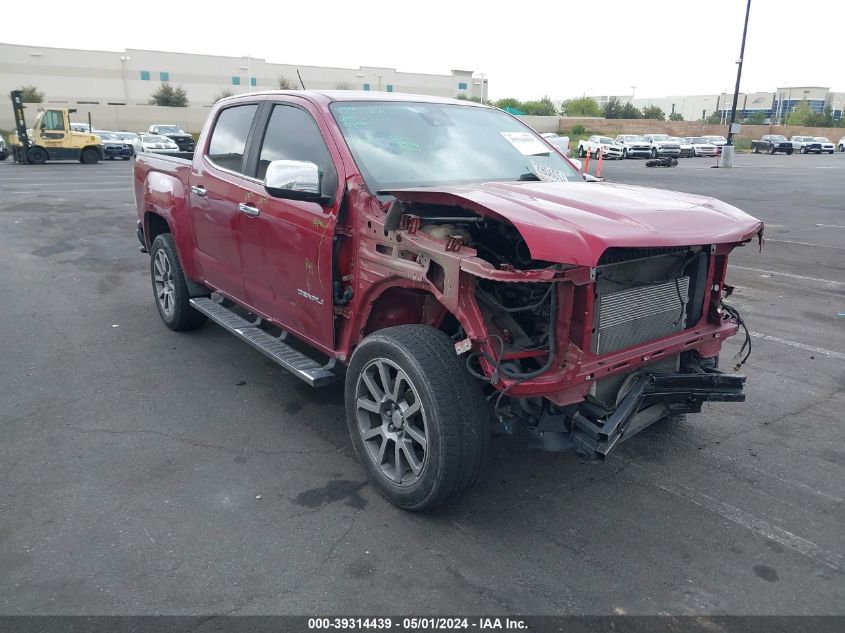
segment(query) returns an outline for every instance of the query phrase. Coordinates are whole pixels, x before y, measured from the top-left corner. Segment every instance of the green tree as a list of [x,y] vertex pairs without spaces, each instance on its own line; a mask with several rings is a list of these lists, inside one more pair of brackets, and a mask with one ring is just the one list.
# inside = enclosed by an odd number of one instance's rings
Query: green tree
[[802,100],[797,106],[795,106],[792,112],[788,114],[786,121],[786,125],[807,126],[813,125],[809,122],[813,119],[815,114],[809,104],[806,100]]
[[149,105],[177,107],[188,107],[188,100],[186,91],[180,86],[174,88],[169,83],[165,82],[152,94]]
[[638,119],[643,118],[642,112],[632,104],[629,102],[622,107],[621,114],[620,118],[625,119]]
[[713,111],[705,120],[706,124],[712,125],[716,125],[721,123],[721,113],[717,111]]
[[586,130],[584,125],[578,124],[573,126],[571,130],[571,134],[574,136],[580,136],[584,134]]
[[672,121],[684,121],[684,120],[683,116],[679,113],[678,112],[674,112],[669,115],[669,120]]
[[557,109],[548,96],[545,96],[539,100],[525,101],[520,109],[529,115],[548,116],[553,116],[557,114]]
[[279,76],[278,83],[279,89],[284,90],[295,90],[300,89],[292,80],[285,76]]
[[665,113],[660,107],[652,105],[648,105],[642,109],[642,114],[643,118],[648,119],[661,120],[665,120]]
[[749,116],[745,118],[743,122],[746,124],[755,125],[761,125],[765,124],[766,120],[766,116],[764,112],[752,112]]
[[624,117],[622,115],[624,107],[617,97],[610,97],[603,110],[603,116],[607,119],[619,119]]
[[23,103],[42,103],[45,96],[43,92],[38,90],[35,86],[29,85],[25,85],[20,88],[22,94],[21,96]]
[[494,105],[498,108],[503,109],[510,108],[520,110],[522,110],[522,102],[515,98],[503,98],[496,101]]
[[561,104],[560,114],[565,116],[574,117],[602,117],[602,110],[594,99],[586,97],[572,99],[566,100]]
[[469,96],[465,93],[459,93],[456,95],[456,99],[461,100],[472,101],[470,102],[480,103],[480,97],[476,96]]

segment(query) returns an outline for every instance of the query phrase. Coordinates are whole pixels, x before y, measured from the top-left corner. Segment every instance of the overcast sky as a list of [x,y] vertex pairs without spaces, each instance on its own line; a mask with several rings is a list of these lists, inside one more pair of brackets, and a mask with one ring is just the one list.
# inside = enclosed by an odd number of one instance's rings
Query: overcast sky
[[[391,67],[407,72],[447,73],[452,69],[480,70],[488,76],[490,97],[538,98],[544,95],[557,99],[586,94],[630,94],[634,84],[637,97],[717,93],[733,89],[746,0],[551,0],[547,2],[442,0],[320,0],[308,2],[286,0],[237,2],[228,10],[226,1],[190,2],[147,0],[140,2],[38,0],[37,16],[68,15],[72,20],[28,17],[18,29],[8,18],[1,39],[9,43],[75,48],[81,46],[114,51],[133,48],[265,58],[270,62],[357,68],[361,65]],[[845,14],[844,0],[752,0],[742,85],[742,91],[770,91],[784,85],[823,86],[845,92],[845,69],[842,36]],[[80,39],[81,23],[96,37]]]

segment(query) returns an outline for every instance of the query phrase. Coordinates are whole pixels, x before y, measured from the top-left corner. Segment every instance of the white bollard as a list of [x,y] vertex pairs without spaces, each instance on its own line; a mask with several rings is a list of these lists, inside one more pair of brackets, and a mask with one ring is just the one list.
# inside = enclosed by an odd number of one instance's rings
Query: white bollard
[[732,167],[733,163],[734,154],[735,146],[731,145],[722,145],[722,150],[719,162],[719,168],[728,168]]

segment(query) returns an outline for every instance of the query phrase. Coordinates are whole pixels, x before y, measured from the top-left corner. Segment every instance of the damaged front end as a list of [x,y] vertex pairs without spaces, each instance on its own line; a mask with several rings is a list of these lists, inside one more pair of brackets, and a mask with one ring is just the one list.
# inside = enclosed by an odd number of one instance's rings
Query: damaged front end
[[[655,237],[657,230],[631,218],[614,219],[615,235],[584,229],[583,217],[571,214],[580,224],[577,230],[551,214],[552,201],[531,199],[536,213],[529,217],[524,211],[528,203],[507,192],[522,214],[475,191],[396,190],[383,224],[369,221],[361,274],[377,279],[398,273],[407,292],[428,292],[444,310],[439,316],[428,305],[429,323],[450,333],[471,374],[485,383],[495,433],[525,432],[539,449],[575,452],[584,460],[602,460],[615,446],[660,419],[700,411],[704,401],[743,402],[745,376],[720,372],[717,361],[723,340],[735,334],[742,323],[736,311],[721,302],[731,289],[724,285],[728,253],[762,232],[762,224],[738,211],[736,226],[709,243],[715,232],[698,227],[667,238]],[[553,216],[557,229],[538,234],[542,219]],[[608,225],[606,214],[593,211],[598,229]],[[722,207],[702,205],[713,216],[726,215]]]

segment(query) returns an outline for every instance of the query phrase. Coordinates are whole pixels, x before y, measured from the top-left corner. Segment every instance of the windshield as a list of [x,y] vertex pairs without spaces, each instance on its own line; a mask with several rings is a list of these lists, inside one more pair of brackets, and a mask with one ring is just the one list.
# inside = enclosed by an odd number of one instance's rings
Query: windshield
[[626,135],[621,137],[621,139],[625,142],[643,142],[644,140],[645,139],[641,136],[633,135]]
[[136,140],[139,138],[137,134],[133,133],[118,133],[117,135],[120,139],[125,140]]
[[787,140],[785,136],[779,135],[773,135],[769,138],[774,141],[785,141]]
[[116,134],[109,132],[99,132],[95,133],[100,137],[101,140],[119,140]]
[[162,126],[157,126],[158,132],[161,134],[186,134],[180,127],[171,125],[164,125]]
[[656,134],[651,136],[654,141],[662,141],[669,140],[669,136],[664,134]]
[[143,142],[148,143],[171,143],[170,139],[160,136],[143,136]]
[[445,185],[497,181],[540,180],[582,181],[580,174],[539,136],[517,120],[501,111],[489,108],[446,104],[403,102],[337,102],[331,105],[331,110],[368,185],[375,192],[398,188]]
[[825,137],[814,137],[814,140],[818,142],[829,143],[831,143],[831,141]]
[[599,137],[599,143],[604,144],[613,144],[614,142],[611,138],[607,137]]
[[709,141],[705,138],[697,137],[692,139],[692,144],[709,144]]
[[710,136],[706,138],[711,142],[718,143],[726,143],[727,141],[726,137],[720,136]]

